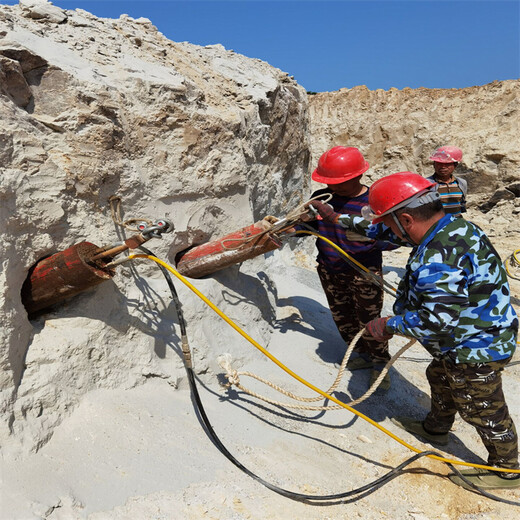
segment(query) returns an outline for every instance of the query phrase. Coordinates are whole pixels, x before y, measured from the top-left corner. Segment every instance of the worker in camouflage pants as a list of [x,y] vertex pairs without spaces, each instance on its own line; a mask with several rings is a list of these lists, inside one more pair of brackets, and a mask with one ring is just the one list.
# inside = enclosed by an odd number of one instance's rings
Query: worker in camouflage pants
[[503,394],[501,372],[510,361],[516,349],[519,322],[512,304],[506,271],[498,254],[483,231],[471,222],[445,213],[438,192],[432,182],[412,172],[400,172],[380,179],[371,186],[368,206],[361,211],[364,219],[354,216],[337,214],[328,204],[312,203],[323,219],[374,239],[406,242],[413,247],[397,291],[393,316],[376,318],[367,323],[366,329],[375,339],[384,340],[398,334],[417,339],[434,359],[426,370],[431,392],[431,409],[424,420],[407,417],[393,417],[392,422],[407,431],[432,443],[444,445],[449,443],[449,431],[457,413],[478,432],[488,452],[488,468],[475,468],[461,471],[462,477],[450,474],[450,479],[458,485],[468,487],[467,481],[481,488],[520,488],[520,472],[518,460],[518,437]]
[[[366,277],[354,270],[343,272],[332,272],[323,266],[318,265],[318,274],[327,299],[328,304],[337,328],[344,341],[348,345],[365,324],[375,318],[379,317],[383,302],[383,290],[373,283],[367,283]],[[371,360],[374,365],[384,365],[389,361],[388,341],[378,341],[369,336],[362,336],[356,346],[356,352]],[[373,266],[370,271],[378,276],[382,276],[382,269]]]
[[423,422],[423,428],[427,431],[441,436],[444,440],[452,426],[457,412],[466,421],[475,427],[489,453],[488,463],[493,466],[506,467],[514,469],[518,467],[518,444],[517,433],[506,404],[502,389],[501,371],[511,359],[485,363],[456,363],[448,356],[441,361],[434,359],[427,368],[426,375],[431,388],[431,409]]
[[[315,242],[317,249],[318,274],[337,328],[347,347],[367,322],[380,315],[383,303],[383,289],[371,280],[360,274],[328,241],[319,239]],[[335,146],[322,155],[312,175],[312,179],[327,186],[314,192],[311,198],[330,196],[329,204],[341,214],[360,215],[362,207],[368,204],[369,187],[362,183],[362,175],[370,168],[360,151],[353,147]],[[353,259],[380,277],[382,284],[382,251],[397,248],[388,242],[380,242],[355,233],[346,233],[342,226],[322,220],[315,220],[310,225],[322,236],[348,254]],[[369,336],[360,338],[346,366],[347,370],[370,369],[370,387],[376,381],[390,356],[388,350],[388,340],[378,341]],[[387,391],[392,383],[388,372],[378,386],[380,392]]]

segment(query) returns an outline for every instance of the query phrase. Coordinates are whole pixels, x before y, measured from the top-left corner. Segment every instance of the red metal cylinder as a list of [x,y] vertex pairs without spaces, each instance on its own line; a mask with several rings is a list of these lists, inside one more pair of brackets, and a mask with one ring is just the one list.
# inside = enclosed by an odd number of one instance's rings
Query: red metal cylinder
[[216,240],[194,247],[183,254],[177,262],[176,266],[179,273],[192,278],[200,278],[225,268],[278,248],[281,244],[266,233],[272,226],[265,219]]
[[104,268],[100,263],[92,265],[88,263],[92,256],[99,251],[99,247],[89,242],[82,242],[63,251],[41,260],[32,267],[22,287],[21,295],[23,303],[30,317],[41,312],[55,304],[97,285],[113,277],[115,271]]

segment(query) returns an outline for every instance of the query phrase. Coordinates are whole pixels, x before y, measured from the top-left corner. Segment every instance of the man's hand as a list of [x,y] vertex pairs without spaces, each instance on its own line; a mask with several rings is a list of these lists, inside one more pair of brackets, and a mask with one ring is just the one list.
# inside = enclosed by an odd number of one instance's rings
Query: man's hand
[[372,336],[375,339],[379,341],[384,341],[390,339],[393,335],[393,333],[389,332],[386,327],[386,324],[389,318],[390,317],[384,317],[382,318],[376,318],[368,322],[365,326],[366,332]]
[[317,200],[313,200],[308,205],[312,206],[326,222],[337,223],[341,214],[334,211],[330,205]]

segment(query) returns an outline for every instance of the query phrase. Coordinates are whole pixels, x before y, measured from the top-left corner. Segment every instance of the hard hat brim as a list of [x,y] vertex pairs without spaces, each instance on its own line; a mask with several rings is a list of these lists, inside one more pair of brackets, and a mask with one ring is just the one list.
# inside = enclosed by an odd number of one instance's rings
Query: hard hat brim
[[453,163],[457,163],[457,161],[456,161],[451,158],[450,159],[431,156],[429,159],[434,162],[442,163],[447,164]]
[[312,180],[320,183],[333,185],[334,184],[339,184],[363,175],[369,168],[369,163],[365,161],[365,165],[363,169],[355,173],[348,173],[341,177],[326,177],[319,174],[316,168],[311,175]]

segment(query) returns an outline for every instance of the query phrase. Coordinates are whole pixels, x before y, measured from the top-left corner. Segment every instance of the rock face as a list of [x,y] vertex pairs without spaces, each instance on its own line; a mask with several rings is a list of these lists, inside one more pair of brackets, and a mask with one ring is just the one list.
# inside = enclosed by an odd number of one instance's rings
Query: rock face
[[517,197],[520,174],[520,81],[512,80],[462,89],[396,89],[371,91],[363,86],[309,96],[312,164],[316,164],[321,154],[331,146],[346,145],[360,147],[371,166],[367,176],[370,181],[398,171],[412,171],[424,175],[432,175],[433,169],[429,157],[435,148],[447,144],[460,147],[464,155],[456,173],[465,177],[468,182],[469,200],[486,212],[499,201]]
[[[154,219],[168,217],[177,230],[165,240],[149,245],[160,256],[172,264],[178,251],[248,225],[269,214],[280,216],[301,201],[307,189],[309,151],[305,91],[284,73],[259,60],[246,58],[218,45],[206,47],[168,41],[147,19],[99,19],[82,10],[65,11],[43,0],[22,0],[17,7],[0,6],[0,116],[1,210],[2,287],[0,299],[2,351],[0,355],[1,424],[0,442],[14,450],[33,450],[42,445],[83,394],[95,388],[132,387],[153,376],[167,379],[174,387],[183,377],[174,322],[165,320],[159,311],[169,305],[167,287],[153,266],[121,270],[113,283],[109,281],[45,317],[29,322],[19,294],[29,268],[40,259],[84,240],[103,246],[120,241],[123,229],[113,224],[108,199],[112,194],[121,197],[124,218]],[[268,304],[265,281],[236,272],[221,277],[232,303],[226,303],[214,280],[202,282],[218,304],[253,322],[253,329],[262,337],[267,329],[261,302],[244,302],[240,294],[257,290]],[[197,363],[199,373],[207,370],[206,350],[210,344],[227,341],[212,329],[213,313],[187,293],[183,300],[187,316],[195,325],[191,335],[200,348]],[[174,309],[163,311],[174,321]]]

